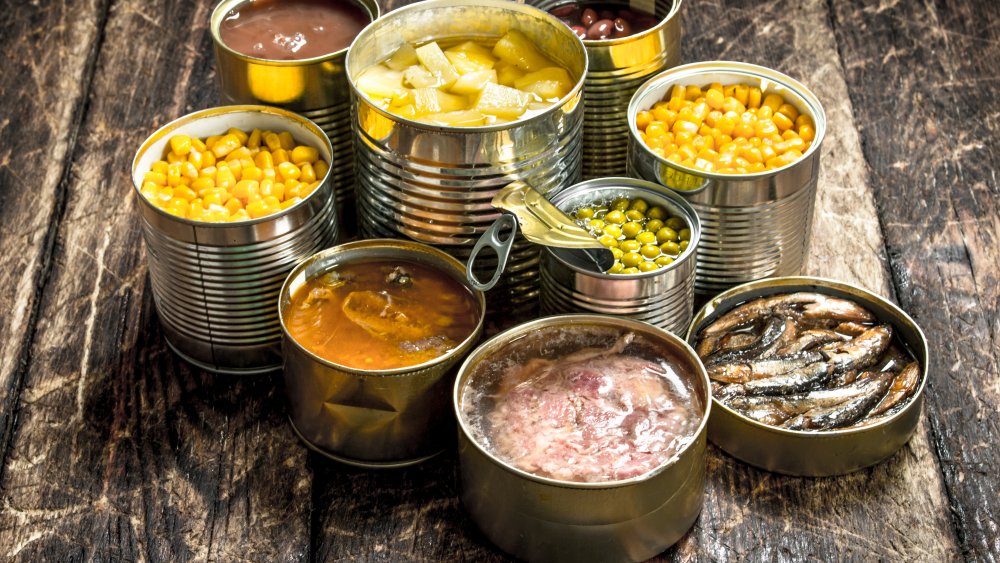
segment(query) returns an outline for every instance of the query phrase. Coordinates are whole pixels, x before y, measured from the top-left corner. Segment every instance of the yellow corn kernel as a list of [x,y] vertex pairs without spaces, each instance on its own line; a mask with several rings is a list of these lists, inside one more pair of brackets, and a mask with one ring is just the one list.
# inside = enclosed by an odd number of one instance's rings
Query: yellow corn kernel
[[744,84],[737,84],[734,93],[733,97],[741,103],[742,105],[747,106],[749,99],[749,87]]
[[299,180],[310,183],[316,181],[317,179],[313,166],[309,162],[305,162],[300,166],[301,174]]
[[244,181],[251,180],[255,181],[259,181],[264,178],[263,172],[259,168],[252,164],[249,166],[244,166],[241,170],[241,180]]
[[291,162],[282,162],[276,168],[281,179],[285,181],[298,179],[301,174],[301,170],[296,165]]
[[224,188],[219,187],[217,188],[213,188],[205,191],[204,195],[202,195],[203,204],[206,206],[215,205],[224,205],[228,200],[231,197],[228,191]]
[[186,156],[181,156],[176,154],[171,151],[167,153],[166,158],[168,164],[172,164],[186,161]]
[[792,105],[787,103],[783,103],[775,112],[784,114],[789,117],[790,120],[795,121],[799,116],[799,111]]
[[211,150],[214,146],[218,140],[222,138],[222,135],[213,135],[206,138],[205,143],[207,150]]
[[692,101],[696,100],[701,97],[703,93],[700,87],[695,85],[687,85],[685,92],[685,96],[688,101]]
[[215,186],[214,179],[207,177],[200,177],[192,181],[191,187],[194,191],[199,192],[205,189],[214,188]]
[[231,195],[245,203],[250,200],[250,195],[254,193],[259,193],[260,187],[260,183],[252,180],[241,180],[232,187],[230,191]]
[[217,158],[221,158],[240,147],[241,143],[237,137],[231,133],[227,133],[214,143],[211,150]]
[[278,137],[280,142],[281,148],[286,150],[291,151],[296,145],[294,138],[290,132],[285,131],[278,134]]
[[[206,166],[199,170],[199,178],[210,178],[214,181],[218,170],[216,166]],[[209,152],[205,154],[210,154]]]
[[160,172],[152,171],[148,172],[143,175],[143,183],[150,182],[159,186],[166,186],[167,182],[166,169],[164,172]]
[[192,148],[189,152],[187,156],[187,161],[194,166],[196,170],[200,170],[203,166],[204,160],[204,153]]
[[263,174],[263,178],[267,179],[276,180],[277,178],[276,172],[274,168],[260,168]]
[[305,195],[307,195],[315,191],[321,184],[321,182],[314,182],[312,183],[307,185],[306,189],[304,191]]
[[770,107],[772,113],[777,112],[779,107],[785,103],[783,98],[777,94],[769,94],[765,96],[763,101],[761,105],[764,106]]
[[271,213],[273,211],[261,200],[255,200],[257,201],[250,202],[244,209],[251,218],[257,218],[265,216]]
[[154,162],[151,166],[151,171],[157,173],[166,174],[168,167],[168,162],[162,160]]
[[756,115],[758,119],[773,119],[774,114],[769,106],[763,106],[756,109]]
[[233,222],[247,220],[251,218],[245,209],[241,209],[231,214],[227,219],[228,222]]
[[289,183],[272,182],[268,185],[266,191],[262,185],[261,196],[266,197],[271,196],[276,197],[279,201],[284,199],[289,186],[293,183],[297,185],[300,183],[292,179]]
[[671,98],[667,104],[667,108],[675,112],[686,106],[688,102],[682,97],[680,98]]
[[791,129],[794,124],[785,114],[781,113],[776,113],[772,118],[773,122],[780,132],[783,132],[787,130]]
[[197,197],[197,193],[190,188],[186,186],[181,185],[174,188],[173,194],[175,198],[180,198],[184,200],[189,202]]
[[778,132],[778,128],[772,120],[768,119],[764,120],[758,120],[755,125],[755,135],[759,138],[764,138],[773,133]]
[[263,197],[263,202],[267,207],[272,208],[280,208],[280,200],[276,197],[272,195]]
[[145,197],[150,200],[155,199],[159,191],[160,186],[152,182],[144,182],[140,189],[140,193]]
[[231,197],[225,204],[224,206],[229,212],[231,214],[235,213],[243,208],[242,201],[237,197]]
[[236,184],[237,180],[234,174],[228,167],[224,168],[220,167],[216,175],[215,183],[218,187],[227,188],[231,188]]
[[683,99],[685,96],[686,90],[684,86],[680,85],[674,85],[671,90],[670,99]]
[[239,141],[242,146],[247,142],[248,138],[248,134],[245,132],[237,128],[230,128],[226,133],[236,137]]
[[295,164],[301,164],[306,162],[311,163],[318,160],[319,154],[317,149],[309,146],[301,145],[293,148],[291,152],[291,161]]
[[785,153],[792,150],[801,151],[805,149],[805,141],[800,137],[794,137],[773,145],[775,151],[780,154]]
[[182,184],[182,175],[180,165],[179,163],[172,163],[168,166],[168,170],[166,176],[167,181],[167,185],[173,187]]
[[256,149],[260,148],[261,143],[262,139],[262,130],[255,128],[251,133],[248,138],[245,144],[248,148],[252,149]]
[[274,168],[274,163],[272,153],[264,150],[261,150],[254,158],[254,163],[260,168],[265,169]]
[[179,169],[182,176],[187,178],[193,181],[199,177],[199,169],[195,166],[189,162],[185,161],[186,162],[179,163]]
[[329,169],[328,163],[323,160],[319,160],[315,163],[313,163],[313,168],[315,172],[317,181],[322,181],[325,177]]
[[157,199],[161,206],[166,204],[168,202],[173,198],[173,188],[168,186],[160,186],[157,195]]
[[753,109],[758,109],[761,105],[763,95],[761,89],[758,87],[750,87],[748,94],[748,100],[747,107]]
[[815,138],[815,130],[814,126],[809,123],[804,123],[799,126],[797,131],[799,136],[806,142],[812,142]]
[[280,205],[283,210],[291,207],[302,200],[302,198],[298,197],[288,199],[284,200]]
[[169,141],[172,152],[180,156],[186,156],[192,147],[191,137],[183,134],[179,134],[171,137]]
[[781,137],[782,140],[787,140],[800,137],[798,133],[794,130],[789,130],[782,132]]
[[252,159],[252,155],[250,154],[250,150],[244,146],[240,146],[226,155],[225,159],[227,162],[231,162],[235,160]]
[[725,98],[721,90],[711,89],[705,94],[705,103],[713,109],[717,110],[721,109]]
[[200,152],[206,152],[207,148],[204,142],[196,137],[191,138],[191,143],[192,149],[196,150]]
[[267,146],[270,151],[278,151],[281,147],[281,141],[278,135],[270,131],[263,134],[263,141]]
[[274,164],[276,167],[282,163],[290,161],[287,151],[283,149],[279,149],[271,153]]
[[722,107],[722,112],[727,113],[732,112],[738,115],[744,113],[746,109],[745,105],[740,102],[739,100],[734,97],[728,97],[724,99]]
[[711,128],[715,128],[718,121],[724,115],[721,111],[713,110],[705,117],[705,124]]
[[[713,90],[719,92],[720,94],[723,93],[723,86],[720,82],[715,82],[710,84],[708,90]],[[707,96],[707,92],[706,90],[706,94]]]

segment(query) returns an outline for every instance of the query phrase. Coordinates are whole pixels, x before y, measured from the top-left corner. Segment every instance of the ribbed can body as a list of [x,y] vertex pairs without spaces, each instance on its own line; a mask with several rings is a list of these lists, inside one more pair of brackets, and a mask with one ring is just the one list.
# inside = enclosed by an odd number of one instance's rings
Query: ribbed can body
[[290,112],[259,106],[230,106],[201,111],[178,119],[155,132],[137,154],[133,169],[153,296],[168,344],[184,359],[207,370],[226,373],[249,374],[281,368],[281,329],[277,312],[278,295],[286,275],[301,260],[334,243],[338,236],[335,199],[328,174],[320,186],[299,204],[269,217],[235,223],[204,223],[175,217],[153,206],[138,191],[142,176],[152,162],[160,158],[170,136],[181,133],[202,137],[235,127],[243,129],[256,127],[291,131],[298,142],[317,147],[324,159],[330,158],[330,144],[318,126]]
[[[703,234],[699,249],[695,287],[696,293],[707,297],[739,284],[764,278],[799,274],[803,267],[811,228],[820,162],[820,147],[826,128],[825,115],[817,98],[804,85],[777,71],[745,63],[717,61],[689,64],[669,70],[650,80],[635,94],[629,107],[629,175],[655,182],[672,189],[689,202],[701,219]],[[803,114],[811,116],[816,125],[816,135],[810,147],[801,158],[792,164],[775,170],[745,175],[726,175],[700,172],[678,166],[656,155],[643,143],[635,126],[636,114],[664,98],[674,84],[706,86],[714,82],[725,84],[742,83],[760,87],[765,94],[774,92],[782,95]]]
[[[402,237],[439,247],[458,259],[466,261],[480,235],[500,216],[490,203],[496,192],[516,179],[524,181],[543,194],[551,195],[580,180],[583,119],[582,78],[586,70],[586,56],[579,40],[557,20],[529,6],[497,0],[481,0],[470,4],[447,1],[422,2],[390,13],[365,30],[354,43],[348,58],[349,78],[390,56],[404,42],[422,43],[433,38],[498,38],[511,28],[521,30],[552,59],[580,78],[571,92],[551,108],[531,118],[487,127],[439,127],[398,117],[376,106],[356,90],[355,124],[358,143],[359,224],[363,237]],[[537,307],[539,248],[519,239],[500,283],[486,295],[490,311],[527,311]],[[484,256],[479,262],[484,279],[496,268],[496,261]]]

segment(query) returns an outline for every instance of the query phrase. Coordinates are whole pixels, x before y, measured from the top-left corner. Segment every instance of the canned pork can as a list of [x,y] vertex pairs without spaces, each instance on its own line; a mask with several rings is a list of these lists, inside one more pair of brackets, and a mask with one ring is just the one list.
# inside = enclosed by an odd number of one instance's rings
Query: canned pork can
[[[398,9],[377,20],[357,37],[347,56],[347,71],[356,99],[355,131],[358,138],[360,232],[367,237],[403,237],[439,247],[463,261],[468,258],[476,241],[501,214],[490,205],[494,194],[514,180],[523,180],[545,195],[554,193],[580,180],[583,117],[582,88],[588,60],[580,40],[561,22],[536,8],[502,0],[459,2],[452,0],[431,0]],[[507,123],[470,127],[437,126],[398,116],[372,103],[355,85],[361,72],[391,56],[405,41],[414,44],[443,39],[498,39],[512,29],[521,31],[548,57],[565,68],[577,81],[569,93],[539,114]],[[501,283],[486,296],[491,310],[528,311],[537,308],[539,248],[519,239]],[[483,259],[483,272],[494,271],[498,263]]]
[[[252,4],[252,0],[222,0],[215,8],[211,17],[211,32],[214,44],[218,79],[222,99],[229,104],[261,104],[283,108],[300,114],[316,123],[328,136],[333,147],[330,181],[336,194],[341,230],[346,237],[356,234],[356,181],[354,136],[351,128],[352,102],[345,71],[346,48],[320,56],[295,60],[273,60],[254,57],[237,51],[226,45],[221,36],[220,29],[228,15],[241,7]],[[380,16],[379,4],[374,0],[343,0],[354,3],[368,14],[371,22]]]
[[[699,251],[695,286],[697,294],[709,296],[738,284],[768,277],[798,275],[803,268],[811,228],[820,160],[820,146],[826,130],[825,115],[817,97],[802,84],[787,76],[771,69],[741,62],[714,61],[689,64],[668,70],[653,78],[638,90],[629,105],[628,120],[631,133],[629,140],[629,175],[652,181],[673,189],[690,203],[701,219],[703,234]],[[764,95],[775,93],[782,96],[802,114],[810,116],[815,124],[815,138],[801,158],[784,167],[751,174],[730,175],[704,172],[676,164],[657,155],[643,142],[636,124],[637,113],[650,107],[667,96],[674,85],[694,85],[705,87],[712,83],[743,84],[759,87]]]
[[578,208],[622,198],[632,199],[641,198],[651,206],[660,206],[672,216],[681,217],[689,227],[691,234],[688,246],[670,265],[648,272],[629,275],[603,273],[583,268],[564,257],[565,250],[547,246],[543,252],[541,268],[541,310],[546,314],[585,312],[623,316],[646,322],[678,334],[685,333],[693,313],[695,267],[701,232],[700,221],[689,203],[673,192],[650,182],[628,178],[602,178],[583,182],[558,193],[551,202],[564,212],[569,213]]
[[252,374],[281,368],[281,329],[275,306],[283,279],[296,263],[337,241],[336,205],[328,170],[319,187],[294,206],[272,215],[233,223],[208,223],[176,217],[151,204],[140,192],[143,176],[155,161],[162,159],[170,137],[179,134],[200,138],[221,134],[234,127],[247,131],[258,129],[290,132],[298,143],[317,148],[321,158],[330,161],[332,150],[329,139],[317,125],[293,112],[261,106],[225,106],[191,113],[161,127],[142,144],[133,161],[131,173],[141,216],[153,297],[168,344],[179,356],[199,367],[220,373]]

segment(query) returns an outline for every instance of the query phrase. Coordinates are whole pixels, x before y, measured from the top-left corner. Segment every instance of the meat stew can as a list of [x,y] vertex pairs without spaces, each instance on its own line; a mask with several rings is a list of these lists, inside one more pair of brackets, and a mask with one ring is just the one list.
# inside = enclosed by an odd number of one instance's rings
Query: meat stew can
[[800,291],[817,292],[851,300],[865,307],[883,322],[890,323],[896,336],[921,366],[919,385],[909,403],[898,412],[883,421],[862,428],[818,431],[798,431],[767,425],[750,419],[714,399],[708,433],[710,440],[729,454],[749,464],[774,472],[798,476],[822,477],[845,474],[876,464],[892,455],[910,439],[918,425],[927,377],[929,354],[925,336],[916,322],[896,305],[867,290],[852,284],[815,277],[798,276],[762,280],[741,285],[719,295],[705,304],[695,317],[687,334],[687,341],[694,346],[701,330],[738,305],[757,298]]
[[696,259],[701,235],[700,220],[690,205],[678,194],[650,182],[628,178],[603,178],[583,182],[556,194],[551,202],[566,213],[596,201],[610,201],[618,197],[642,198],[650,204],[663,207],[672,215],[681,217],[690,226],[691,236],[688,248],[671,265],[649,272],[631,275],[606,274],[582,268],[564,258],[562,249],[547,246],[543,249],[541,271],[541,309],[544,314],[584,312],[622,316],[646,322],[681,335],[689,325],[693,312]]
[[151,204],[140,192],[143,176],[163,154],[171,136],[181,134],[202,138],[235,128],[245,129],[262,128],[291,132],[297,142],[317,148],[323,160],[332,158],[331,142],[317,125],[293,112],[262,106],[224,106],[191,113],[161,127],[142,144],[132,163],[131,175],[139,208],[154,301],[169,346],[186,361],[209,371],[238,374],[250,374],[281,369],[281,330],[275,305],[283,279],[296,263],[335,242],[338,235],[335,199],[328,172],[318,188],[297,204],[274,215],[233,223],[208,223],[176,217]]
[[[643,561],[674,545],[690,528],[702,509],[706,469],[706,431],[710,408],[708,376],[694,352],[681,338],[641,321],[600,315],[566,315],[541,318],[515,327],[488,340],[471,353],[461,367],[455,385],[453,401],[459,426],[459,455],[462,502],[476,524],[492,542],[511,555],[527,561]],[[477,439],[462,401],[475,368],[482,362],[508,354],[512,344],[530,335],[545,334],[550,330],[572,330],[576,327],[586,329],[594,327],[636,332],[666,346],[690,368],[700,413],[695,436],[677,455],[650,472],[620,481],[580,483],[541,477],[519,469],[499,458]]]
[[[353,236],[356,230],[355,187],[356,179],[354,138],[351,127],[352,103],[345,70],[346,49],[318,57],[298,60],[270,60],[249,56],[229,48],[221,39],[220,28],[228,13],[252,0],[223,0],[216,5],[211,16],[210,29],[214,45],[218,81],[222,98],[228,104],[260,104],[278,107],[299,113],[317,124],[330,139],[333,149],[330,166],[333,171],[330,181],[336,194],[341,230],[347,236]],[[379,3],[374,0],[346,0],[355,2],[368,13],[373,22],[380,16]]]
[[[665,69],[678,65],[681,60],[681,0],[654,0],[649,2],[625,2],[630,6],[650,11],[659,19],[659,23],[646,31],[625,37],[602,40],[582,40],[589,58],[589,67],[584,85],[585,95],[585,107],[582,174],[584,179],[625,175],[629,130],[626,115],[631,97],[646,80]],[[528,4],[547,10],[566,4],[566,0],[528,0]]]
[[[703,234],[698,260],[695,287],[699,295],[710,296],[738,284],[769,277],[799,275],[804,264],[811,228],[820,161],[820,147],[826,131],[826,118],[818,98],[800,82],[774,70],[742,62],[711,61],[688,64],[668,70],[652,78],[637,91],[630,102],[627,119],[630,130],[628,153],[629,175],[658,183],[674,190],[689,202],[701,218]],[[814,141],[802,157],[788,166],[755,174],[731,175],[702,172],[680,166],[657,155],[644,144],[636,126],[637,113],[652,106],[668,95],[674,84],[706,86],[715,82],[726,84],[742,83],[760,87],[764,94],[775,93],[783,95],[799,112],[812,117],[816,128]]]
[[[365,468],[388,468],[412,465],[431,458],[450,445],[454,422],[448,407],[449,397],[458,364],[479,340],[482,331],[485,308],[484,294],[469,287],[465,279],[465,266],[443,251],[412,241],[384,239],[371,239],[346,243],[317,253],[301,263],[289,274],[281,290],[278,309],[281,319],[285,390],[289,401],[291,426],[308,447],[336,461]],[[329,271],[337,265],[374,259],[400,259],[421,263],[450,275],[473,293],[479,308],[479,321],[473,332],[455,348],[444,355],[416,366],[383,370],[366,370],[343,366],[320,357],[303,347],[289,334],[284,313],[294,293],[308,281]]]
[[[522,180],[548,196],[580,180],[583,116],[583,81],[587,68],[587,56],[579,39],[557,19],[535,8],[503,0],[430,0],[393,10],[362,31],[347,54],[347,71],[355,97],[355,130],[358,146],[360,231],[364,237],[403,237],[436,246],[465,261],[479,238],[501,214],[490,205],[494,194],[514,180]],[[388,58],[403,42],[419,43],[450,38],[498,38],[511,29],[520,30],[548,56],[579,78],[570,92],[553,106],[532,117],[495,125],[472,127],[437,126],[397,116],[375,105],[354,86],[357,78],[363,70]],[[537,306],[539,249],[526,241],[516,241],[506,273],[486,297],[491,310],[510,312],[532,312]],[[496,270],[497,260],[483,259],[483,274]]]

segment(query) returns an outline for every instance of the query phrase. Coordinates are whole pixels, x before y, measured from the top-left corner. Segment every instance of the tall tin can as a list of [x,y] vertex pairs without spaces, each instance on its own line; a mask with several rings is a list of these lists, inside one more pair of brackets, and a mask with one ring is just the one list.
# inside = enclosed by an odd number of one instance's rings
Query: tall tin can
[[333,151],[328,138],[316,124],[292,112],[261,106],[226,106],[194,112],[169,123],[152,134],[142,145],[133,160],[131,174],[140,211],[153,297],[168,345],[181,357],[198,367],[221,373],[252,374],[281,368],[281,330],[276,305],[282,282],[297,262],[334,243],[338,236],[335,199],[328,170],[319,187],[298,204],[278,213],[256,219],[232,223],[208,223],[176,217],[152,205],[140,192],[143,175],[162,156],[171,136],[181,134],[203,138],[235,127],[246,130],[257,128],[291,132],[297,142],[316,147],[323,159],[330,160]]
[[[262,104],[283,108],[300,114],[316,123],[329,138],[333,148],[330,164],[332,170],[331,183],[336,194],[341,229],[348,237],[356,233],[356,179],[354,138],[351,127],[352,102],[345,71],[346,48],[323,56],[297,60],[271,60],[252,57],[229,48],[220,37],[220,26],[229,13],[252,0],[221,0],[211,15],[210,28],[214,44],[218,79],[222,99],[229,104]],[[377,0],[343,0],[353,2],[369,13],[372,22],[380,16],[380,9]]]
[[[557,19],[535,8],[502,0],[430,0],[395,10],[362,31],[347,54],[347,73],[356,97],[355,131],[358,138],[360,232],[366,237],[404,237],[439,247],[461,260],[466,260],[480,235],[497,219],[500,213],[490,205],[494,194],[514,180],[523,180],[542,193],[550,195],[580,180],[583,117],[582,88],[588,60],[580,40]],[[565,67],[578,80],[570,92],[547,110],[529,118],[496,125],[472,127],[445,127],[422,123],[390,113],[372,103],[354,85],[361,71],[388,58],[404,42],[419,43],[450,38],[495,39],[512,29],[520,30],[554,61]],[[500,284],[487,295],[488,308],[497,311],[530,311],[537,306],[539,249],[521,239],[516,243],[508,268]],[[496,270],[496,261],[483,260],[484,272]]]
[[[820,149],[826,128],[826,118],[818,98],[801,83],[775,70],[742,62],[712,61],[684,65],[667,71],[653,78],[638,90],[629,105],[628,120],[630,131],[628,154],[629,175],[656,182],[675,190],[692,205],[702,221],[702,239],[699,251],[695,286],[697,294],[710,296],[738,284],[769,277],[800,274],[804,263],[811,227],[820,162]],[[636,124],[637,113],[664,99],[674,84],[706,86],[717,81],[723,85],[739,83],[760,87],[764,94],[779,93],[802,114],[809,115],[815,123],[816,133],[811,145],[799,160],[784,167],[754,174],[732,175],[708,173],[681,166],[658,156],[642,142]]]
[[646,322],[680,335],[687,329],[693,314],[695,266],[701,232],[699,219],[689,204],[680,196],[654,183],[628,178],[602,178],[583,182],[559,193],[552,198],[552,203],[566,213],[597,201],[611,201],[619,197],[642,198],[652,206],[664,207],[673,216],[679,216],[691,227],[691,236],[688,248],[671,264],[653,271],[630,275],[607,274],[584,268],[565,258],[563,249],[546,246],[542,254],[541,273],[541,310],[546,314],[585,312],[622,316]]
[[[629,129],[626,116],[630,100],[639,87],[652,76],[668,68],[678,65],[681,60],[681,0],[653,0],[648,2],[626,1],[624,5],[650,12],[660,20],[654,27],[640,33],[620,38],[601,40],[582,40],[589,58],[589,66],[584,85],[585,103],[583,162],[582,177],[586,179],[625,175],[626,170]],[[527,3],[547,11],[564,5],[577,3],[564,0],[528,0]]]

